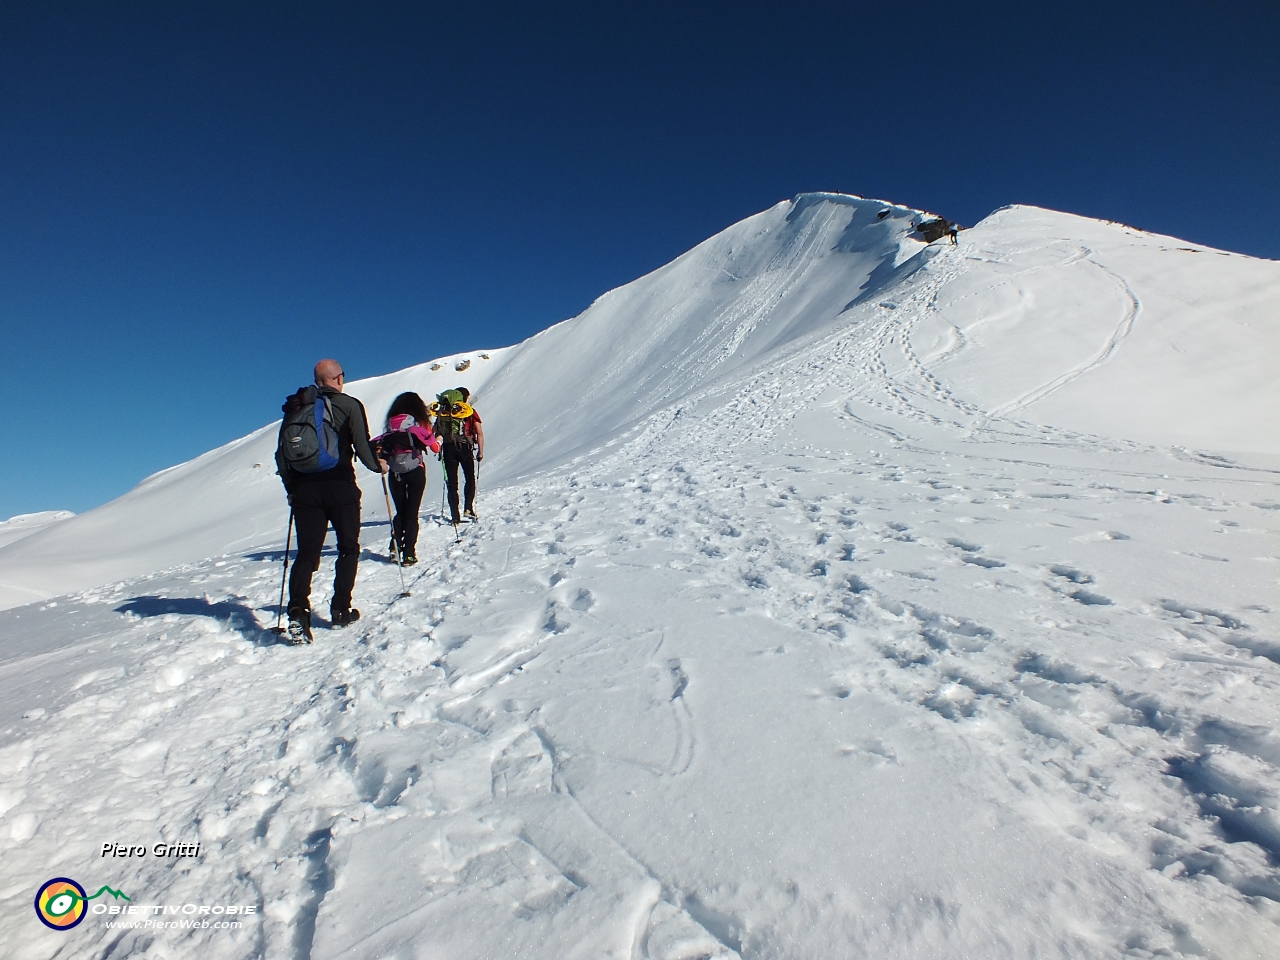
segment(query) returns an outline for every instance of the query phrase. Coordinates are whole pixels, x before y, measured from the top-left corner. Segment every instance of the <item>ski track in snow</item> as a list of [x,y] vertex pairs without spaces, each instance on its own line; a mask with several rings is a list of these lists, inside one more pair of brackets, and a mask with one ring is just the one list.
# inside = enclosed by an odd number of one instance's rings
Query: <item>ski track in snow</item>
[[[365,615],[347,630],[317,629],[313,647],[277,646],[271,633],[281,573],[279,548],[201,563],[0,614],[0,632],[59,638],[33,676],[30,659],[0,663],[18,695],[0,719],[0,808],[5,909],[28,910],[33,883],[62,869],[47,851],[199,838],[208,851],[199,861],[105,860],[90,881],[146,891],[146,902],[253,902],[262,918],[237,931],[190,931],[182,941],[141,930],[98,930],[76,955],[322,958],[392,956],[695,958],[842,956],[953,957],[1280,957],[1280,621],[1263,598],[1275,575],[1276,479],[1268,470],[1007,418],[1110,359],[1133,326],[1141,304],[1118,276],[1131,305],[1094,358],[995,411],[962,398],[938,371],[966,342],[922,360],[911,337],[972,251],[945,247],[885,305],[865,309],[857,327],[801,344],[729,387],[719,383],[648,419],[629,442],[549,475],[481,493],[482,519],[453,543],[452,529],[426,521],[405,600],[396,571],[376,554],[387,524],[367,524],[356,601]],[[775,299],[801,280],[811,246],[830,243],[823,225],[711,326],[740,345]],[[0,940],[4,956],[59,957],[66,936],[6,921]],[[971,816],[973,843],[954,843],[932,823]],[[316,579],[315,610],[327,608],[331,547]],[[845,823],[807,810],[848,810]],[[87,873],[69,851],[66,876]]]
[[1141,302],[1124,278],[1094,260],[1086,258],[1083,262],[1089,263],[1108,275],[1121,289],[1125,304],[1118,326],[1102,347],[1098,354],[1077,367],[1064,373],[1011,402],[992,408],[990,415],[994,417],[1004,417],[1015,411],[1021,410],[1047,397],[1109,361],[1131,332],[1141,310]]

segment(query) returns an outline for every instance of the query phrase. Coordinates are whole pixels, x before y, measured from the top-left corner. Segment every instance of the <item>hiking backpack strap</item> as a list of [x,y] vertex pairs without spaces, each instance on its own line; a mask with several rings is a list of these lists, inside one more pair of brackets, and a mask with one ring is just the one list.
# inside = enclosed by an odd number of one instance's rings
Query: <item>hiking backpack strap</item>
[[316,432],[319,443],[319,470],[324,471],[337,466],[340,461],[338,457],[328,451],[328,446],[325,442],[326,436],[326,419],[329,425],[328,429],[336,433],[335,429],[332,425],[334,419],[327,396],[317,389],[316,401],[313,406]]

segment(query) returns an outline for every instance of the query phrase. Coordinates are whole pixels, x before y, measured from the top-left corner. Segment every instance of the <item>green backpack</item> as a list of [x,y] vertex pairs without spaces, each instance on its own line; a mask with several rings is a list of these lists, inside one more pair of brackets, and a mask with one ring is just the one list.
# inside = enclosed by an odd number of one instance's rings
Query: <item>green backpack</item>
[[[455,389],[449,389],[438,395],[436,403],[432,405],[435,414],[434,431],[442,442],[453,443],[470,442],[465,432],[466,417],[470,415],[471,409],[466,405],[462,393]],[[458,412],[463,416],[453,416]]]

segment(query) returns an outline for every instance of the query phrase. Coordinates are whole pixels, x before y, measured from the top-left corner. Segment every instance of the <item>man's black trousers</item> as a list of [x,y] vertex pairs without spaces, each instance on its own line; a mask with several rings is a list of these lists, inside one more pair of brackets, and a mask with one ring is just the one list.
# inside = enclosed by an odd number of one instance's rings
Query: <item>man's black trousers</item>
[[388,474],[390,494],[395,506],[395,515],[393,523],[393,537],[401,552],[402,557],[416,556],[416,545],[419,533],[419,511],[426,483],[426,471],[423,467],[401,474],[392,473]]
[[465,478],[464,495],[465,508],[469,511],[474,510],[475,486],[475,465],[471,445],[467,443],[459,443],[445,442],[442,450],[447,482],[449,503],[451,511],[451,519],[454,524],[460,523],[458,483],[458,467],[461,466]]
[[302,608],[310,609],[311,578],[319,566],[321,554],[328,527],[332,523],[337,539],[338,550],[331,610],[344,611],[350,608],[359,557],[359,534],[361,522],[360,490],[352,480],[294,483],[291,494],[298,548],[297,558],[289,579],[289,609]]

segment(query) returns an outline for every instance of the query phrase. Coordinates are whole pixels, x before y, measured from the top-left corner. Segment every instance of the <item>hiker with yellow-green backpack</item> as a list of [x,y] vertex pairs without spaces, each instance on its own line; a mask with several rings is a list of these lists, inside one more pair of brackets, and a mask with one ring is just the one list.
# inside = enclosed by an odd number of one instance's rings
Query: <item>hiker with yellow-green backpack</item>
[[[475,509],[477,463],[484,458],[484,435],[480,416],[469,403],[470,391],[461,387],[440,393],[430,409],[434,416],[433,429],[442,444],[441,458],[444,466],[452,524],[456,527],[464,518],[470,521],[478,519]],[[460,466],[464,475],[463,510],[459,511],[458,471]]]

